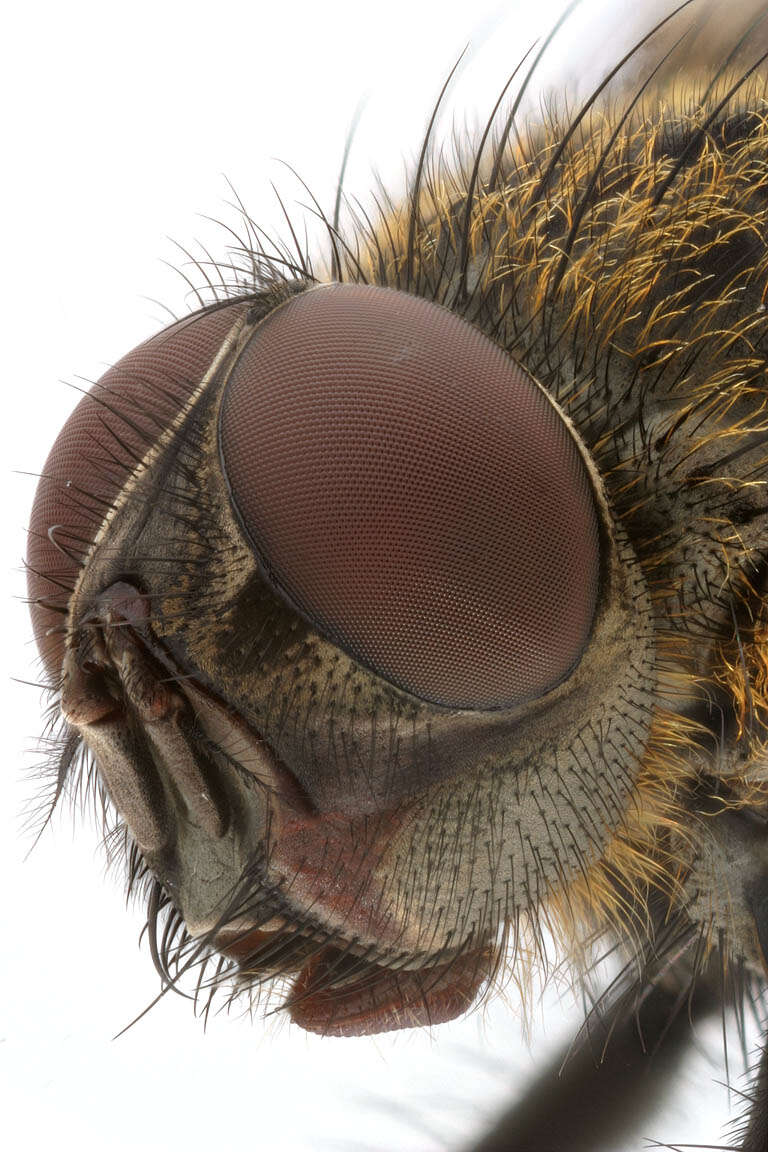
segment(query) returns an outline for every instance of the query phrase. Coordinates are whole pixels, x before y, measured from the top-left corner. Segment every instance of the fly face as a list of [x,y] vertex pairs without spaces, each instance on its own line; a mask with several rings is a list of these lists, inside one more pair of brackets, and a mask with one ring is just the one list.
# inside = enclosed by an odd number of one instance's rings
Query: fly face
[[[192,318],[129,355],[79,407],[54,447],[32,516],[31,589],[44,628],[50,583],[75,576],[65,629],[44,641],[52,668],[60,659],[62,712],[95,759],[101,778],[149,867],[193,933],[258,976],[296,970],[293,1018],[322,1031],[361,1032],[448,1018],[467,1007],[490,974],[504,922],[530,910],[543,892],[596,865],[625,809],[647,728],[652,636],[642,575],[605,499],[602,482],[578,434],[548,393],[475,326],[434,302],[387,287],[334,284],[263,295]],[[95,537],[82,568],[66,541]],[[606,786],[599,812],[591,801],[602,780]],[[155,395],[167,406],[159,433]],[[52,519],[69,527],[35,531]]]
[[[82,741],[151,878],[151,923],[162,906],[187,924],[181,954],[221,953],[252,985],[288,975],[290,1016],[311,1031],[351,1035],[443,1021],[463,1012],[495,972],[506,934],[548,922],[572,943],[597,923],[654,952],[654,930],[689,948],[697,972],[714,940],[758,971],[764,958],[765,540],[765,138],[762,89],[749,72],[731,89],[716,79],[702,102],[645,110],[636,98],[603,130],[590,119],[599,93],[568,123],[548,122],[528,142],[480,151],[464,171],[417,171],[405,202],[343,242],[329,225],[334,259],[325,283],[300,250],[287,277],[262,254],[254,290],[194,315],[135,350],[110,371],[67,423],[46,466],[33,513],[29,566],[35,628],[75,746]],[[155,944],[167,975],[169,948]]]

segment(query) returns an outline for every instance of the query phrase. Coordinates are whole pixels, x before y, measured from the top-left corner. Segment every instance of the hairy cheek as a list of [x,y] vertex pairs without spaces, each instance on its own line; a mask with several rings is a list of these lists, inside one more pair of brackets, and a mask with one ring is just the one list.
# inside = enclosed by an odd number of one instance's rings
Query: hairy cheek
[[[310,1032],[336,1036],[361,1036],[452,1021],[467,1010],[493,972],[493,949],[483,946],[462,950],[447,961],[423,969],[387,968],[367,961],[361,971],[359,960],[339,947],[326,946],[304,966],[285,1005],[294,1023]],[[407,812],[400,808],[396,816],[354,819],[326,814],[319,820],[293,820],[286,823],[271,855],[271,867],[283,876],[293,898],[320,913],[324,923],[339,929],[348,941],[360,936],[393,946],[394,951],[408,946],[409,925],[393,912],[386,856],[388,847],[407,819]]]
[[347,815],[324,813],[321,818],[290,820],[285,823],[270,855],[270,866],[289,887],[292,897],[305,906],[321,910],[324,922],[343,931],[346,936],[374,936],[383,944],[402,944],[404,928],[394,916],[384,894],[384,885],[379,869],[391,840],[404,823],[405,813],[400,808],[396,814],[352,819]]

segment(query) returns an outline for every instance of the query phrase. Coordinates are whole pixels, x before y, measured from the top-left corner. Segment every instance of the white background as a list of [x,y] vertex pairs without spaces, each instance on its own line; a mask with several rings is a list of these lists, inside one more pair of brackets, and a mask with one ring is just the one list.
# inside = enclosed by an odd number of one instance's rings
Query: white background
[[[256,220],[285,234],[269,181],[275,180],[290,203],[307,198],[276,157],[296,167],[329,212],[345,136],[358,100],[369,97],[347,176],[348,192],[366,197],[374,167],[394,189],[416,150],[442,80],[467,41],[474,49],[437,132],[444,137],[483,116],[518,59],[561,10],[560,0],[502,4],[388,0],[385,4],[350,3],[166,2],[118,4],[73,1],[20,6],[4,18],[2,79],[5,112],[2,245],[4,530],[2,679],[7,753],[2,782],[3,993],[0,1010],[3,1130],[13,1146],[28,1149],[272,1149],[282,1152],[325,1149],[452,1150],[518,1090],[580,1017],[570,998],[551,992],[536,1019],[533,1051],[522,1042],[519,1010],[512,999],[433,1032],[358,1041],[319,1040],[277,1023],[213,1017],[206,1034],[187,1003],[169,996],[121,1038],[111,1039],[156,996],[157,980],[146,948],[138,948],[141,910],[123,907],[120,876],[106,875],[94,823],[63,814],[29,856],[23,817],[34,795],[41,694],[12,680],[38,677],[27,621],[20,561],[34,480],[13,471],[38,471],[81,386],[166,321],[160,301],[181,314],[191,302],[182,279],[165,265],[185,262],[169,235],[188,247],[201,237],[215,254],[224,255],[228,236],[198,213],[237,226],[226,175]],[[644,1147],[643,1137],[717,1143],[728,1108],[717,1040],[705,1030],[659,1116],[651,1117],[626,1149]],[[541,77],[559,88],[588,84],[615,55],[634,5],[585,3],[553,49]]]

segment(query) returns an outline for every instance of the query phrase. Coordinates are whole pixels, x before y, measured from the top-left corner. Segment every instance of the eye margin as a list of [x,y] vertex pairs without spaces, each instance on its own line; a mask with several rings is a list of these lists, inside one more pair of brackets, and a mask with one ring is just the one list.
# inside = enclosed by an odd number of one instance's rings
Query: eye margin
[[[231,373],[223,390],[218,427],[220,463],[235,516],[257,559],[264,578],[301,618],[363,666],[390,683],[420,700],[453,710],[498,711],[540,698],[570,676],[587,649],[594,626],[600,597],[604,547],[604,525],[599,506],[603,499],[601,482],[577,431],[548,392],[504,349],[491,340],[475,325],[429,299],[389,287],[356,283],[332,283],[311,288],[278,312],[270,314],[258,328]],[[581,552],[576,567],[591,566],[582,591],[582,612],[581,633],[567,659],[561,659],[555,674],[531,690],[506,699],[471,699],[467,695],[448,698],[388,669],[385,662],[350,636],[338,622],[313,609],[293,579],[292,571],[308,563],[313,572],[319,570],[310,546],[321,537],[321,551],[338,526],[326,523],[318,530],[315,521],[315,507],[302,525],[293,525],[293,539],[288,543],[294,559],[277,563],[263,542],[265,533],[254,526],[254,493],[262,492],[271,486],[272,511],[274,515],[268,529],[275,537],[281,533],[280,521],[286,501],[290,502],[295,494],[296,473],[305,467],[305,457],[310,457],[314,448],[302,431],[298,435],[303,441],[303,450],[294,452],[294,458],[285,466],[286,454],[278,436],[288,422],[295,429],[297,423],[291,412],[298,399],[310,425],[317,431],[317,411],[324,409],[319,422],[321,436],[326,435],[332,392],[338,376],[342,378],[342,391],[347,388],[348,363],[340,371],[336,356],[340,342],[353,360],[363,361],[370,344],[376,344],[379,328],[391,327],[392,315],[368,317],[368,331],[364,322],[355,329],[355,307],[365,295],[374,297],[373,306],[385,300],[400,322],[405,314],[406,322],[402,334],[397,328],[394,334],[395,346],[376,347],[373,354],[380,357],[376,367],[383,371],[384,387],[379,389],[379,401],[382,391],[395,392],[398,385],[392,368],[398,358],[406,362],[414,356],[413,342],[413,317],[409,313],[415,309],[419,322],[416,344],[428,332],[435,315],[443,326],[458,328],[464,338],[474,342],[474,351],[489,351],[520,386],[535,398],[540,414],[555,425],[555,435],[560,437],[559,447],[569,454],[582,498],[582,507],[575,509],[576,515],[583,512],[584,532],[572,532],[573,553],[580,546]],[[257,446],[235,447],[241,470],[240,476],[230,464],[233,440],[252,416],[250,409],[257,401],[262,405],[255,425],[265,427],[278,409],[277,435],[265,435]],[[422,608],[413,613],[417,629],[421,623],[418,647],[428,649],[432,636],[442,624],[442,635],[455,634],[455,622],[449,609],[442,619]],[[389,616],[402,626],[402,621],[391,610],[403,590],[390,568],[390,580],[381,579],[374,595],[367,589],[367,602],[379,608],[388,599]],[[334,297],[353,301],[347,315],[341,307],[342,323],[329,333],[322,331],[322,320],[317,325],[313,312],[321,312]],[[331,590],[346,587],[356,596],[360,582],[361,564],[359,554],[348,567],[355,571],[351,587],[347,571],[335,570],[325,576],[326,587]],[[243,385],[243,373],[250,354],[260,352],[260,342],[269,344],[266,360],[266,375],[273,374],[267,384],[262,381],[260,371]],[[457,388],[466,415],[466,396],[479,391],[477,366],[473,362],[473,367]],[[359,423],[369,405],[363,394],[358,407],[353,400],[341,414],[341,422]],[[347,462],[334,444],[330,444],[318,470],[320,476],[331,471],[340,457],[343,472]],[[369,446],[379,435],[382,430],[369,426],[367,430],[369,443],[362,446],[362,473],[371,471]],[[505,644],[496,643],[499,659],[508,659],[509,650],[514,648],[515,627],[506,629]],[[308,376],[321,378],[321,387],[315,397],[302,390]],[[333,480],[325,487],[326,504],[337,504],[339,489]],[[379,537],[379,525],[383,517],[378,492],[369,493],[377,507],[378,519],[370,535]],[[254,460],[268,459],[261,476],[253,478],[248,471]],[[400,482],[391,466],[380,487],[387,489]],[[527,622],[531,647],[539,643],[539,631]],[[556,556],[545,560],[541,566],[546,572],[556,566]],[[568,516],[563,516],[560,540],[570,526]],[[409,379],[405,391],[411,386],[418,392],[422,381]],[[489,489],[498,485],[497,474],[487,476]],[[306,478],[310,497],[315,483],[315,476]],[[283,346],[288,348],[288,364],[281,363]],[[453,663],[467,665],[459,652],[453,659]],[[453,562],[453,557],[443,556],[446,571]],[[531,586],[538,583],[538,574],[529,573]],[[569,628],[568,615],[561,606],[561,618]],[[463,540],[454,533],[453,543],[462,548]],[[298,359],[298,378],[289,359]],[[554,602],[557,580],[555,576],[550,602]],[[357,475],[360,486],[367,483],[366,475]],[[286,368],[293,375],[287,385],[284,377]],[[298,336],[291,332],[291,320],[298,326]],[[272,325],[285,330],[276,338]],[[391,428],[388,423],[385,428],[386,437],[391,440]],[[542,441],[553,457],[553,444]],[[239,385],[240,393],[233,404],[232,395]],[[242,456],[245,456],[246,474],[242,474]],[[485,635],[484,641],[496,641],[495,636]],[[474,532],[475,524],[467,524],[469,534]],[[542,616],[551,606],[542,604]],[[450,354],[455,354],[455,347],[449,344]],[[335,551],[345,560],[343,549]],[[566,490],[564,497],[566,501],[572,497]],[[413,579],[412,585],[421,583],[421,579]],[[403,530],[401,517],[397,530]],[[409,445],[405,457],[415,446]],[[381,550],[378,538],[375,546]],[[427,532],[430,519],[427,515]]]

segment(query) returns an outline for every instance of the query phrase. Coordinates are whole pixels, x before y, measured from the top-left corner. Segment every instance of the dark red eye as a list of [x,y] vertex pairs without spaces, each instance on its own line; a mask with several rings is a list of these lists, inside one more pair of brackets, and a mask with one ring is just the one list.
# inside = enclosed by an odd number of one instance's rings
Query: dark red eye
[[581,657],[592,626],[599,584],[599,534],[594,489],[573,434],[546,394],[518,364],[476,328],[437,304],[393,290],[359,285],[331,285],[301,294],[271,314],[253,335],[227,384],[221,415],[221,454],[234,504],[267,575],[317,629],[381,676],[421,698],[459,708],[501,709],[541,695],[565,677]]
[[[62,615],[37,602],[39,598],[64,606],[81,566],[79,560],[92,542],[106,512],[136,464],[175,417],[207,369],[224,337],[245,306],[234,305],[177,323],[130,352],[101,378],[75,409],[59,435],[46,461],[33,505],[27,554],[29,595],[35,636],[49,672],[56,673],[61,665],[63,642],[60,633],[47,635],[48,629],[62,624]],[[57,526],[54,536],[70,556],[54,545],[47,532]]]

